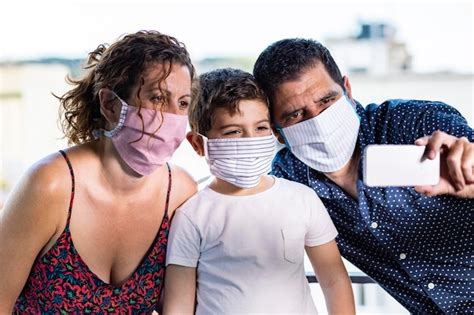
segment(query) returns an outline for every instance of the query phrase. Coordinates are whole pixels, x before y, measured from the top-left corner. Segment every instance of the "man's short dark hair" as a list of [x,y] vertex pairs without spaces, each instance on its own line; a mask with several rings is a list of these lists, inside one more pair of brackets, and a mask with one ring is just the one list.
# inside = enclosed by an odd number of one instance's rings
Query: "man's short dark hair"
[[338,67],[327,48],[317,41],[310,39],[293,38],[291,39],[284,39],[276,42],[267,47],[259,56],[254,66],[253,73],[258,83],[266,93],[270,101],[271,106],[274,102],[275,92],[281,84],[290,81],[296,80],[304,71],[320,62],[322,63],[332,79],[344,89],[344,84],[342,76]]
[[264,92],[257,84],[253,75],[241,70],[229,68],[219,69],[204,73],[199,76],[199,81],[193,93],[193,99],[188,113],[191,130],[205,135],[212,128],[214,117],[214,113],[217,108],[223,108],[228,110],[231,116],[239,111],[239,102],[243,100],[259,100],[268,106],[267,98]]

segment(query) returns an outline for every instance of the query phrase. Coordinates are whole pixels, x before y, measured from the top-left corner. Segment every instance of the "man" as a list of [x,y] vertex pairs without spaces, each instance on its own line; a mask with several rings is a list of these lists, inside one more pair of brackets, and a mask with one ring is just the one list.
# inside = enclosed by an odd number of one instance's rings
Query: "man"
[[[277,176],[304,183],[317,193],[327,208],[339,233],[337,240],[343,256],[369,275],[412,313],[462,313],[474,311],[472,296],[472,237],[471,214],[474,209],[474,131],[454,108],[439,102],[407,100],[389,100],[380,105],[371,104],[363,108],[352,96],[349,79],[341,74],[329,51],[317,41],[302,39],[285,39],[272,44],[261,53],[254,67],[254,75],[269,97],[275,135],[287,146],[278,153],[273,163],[273,173]],[[362,161],[364,149],[369,144],[415,144],[426,145],[426,156],[431,159],[441,151],[442,170],[440,183],[435,186],[405,187],[367,187],[362,181]]]

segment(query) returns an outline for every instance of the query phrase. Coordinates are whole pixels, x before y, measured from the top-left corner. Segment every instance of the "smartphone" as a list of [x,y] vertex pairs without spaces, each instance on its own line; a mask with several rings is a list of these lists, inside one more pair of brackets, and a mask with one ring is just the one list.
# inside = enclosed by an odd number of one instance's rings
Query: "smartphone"
[[363,162],[363,178],[365,185],[374,187],[377,186],[383,187],[390,186],[406,186],[435,185],[439,182],[440,174],[440,161],[438,153],[434,160],[430,160],[424,157],[425,146],[409,145],[369,145],[364,149]]

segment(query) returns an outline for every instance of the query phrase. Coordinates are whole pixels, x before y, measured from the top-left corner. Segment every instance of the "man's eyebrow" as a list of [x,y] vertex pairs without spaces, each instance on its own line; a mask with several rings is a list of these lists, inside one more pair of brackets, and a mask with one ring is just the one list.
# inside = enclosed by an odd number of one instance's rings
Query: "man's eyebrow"
[[[297,107],[293,105],[290,105],[291,108],[288,109],[284,111],[283,112],[280,116],[280,119],[284,119],[295,112],[301,109],[306,106]],[[329,98],[331,98],[339,95],[339,92],[338,92],[334,90],[330,90],[332,91],[328,91],[324,96],[320,97],[316,100],[315,99],[315,103],[318,103]]]
[[327,92],[324,96],[318,99],[317,102],[319,102],[339,95],[339,92],[333,90],[328,92]]

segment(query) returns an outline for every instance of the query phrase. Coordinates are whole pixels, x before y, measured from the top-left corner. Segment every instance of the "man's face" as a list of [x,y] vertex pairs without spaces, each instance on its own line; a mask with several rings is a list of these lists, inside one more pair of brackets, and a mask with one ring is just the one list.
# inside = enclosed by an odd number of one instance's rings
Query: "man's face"
[[[323,65],[320,62],[304,71],[297,80],[286,82],[280,85],[275,94],[272,112],[273,120],[274,125],[284,128],[314,117],[318,115],[334,103],[345,94],[343,90],[330,76]],[[345,81],[346,89],[350,98],[350,87],[346,78]]]

